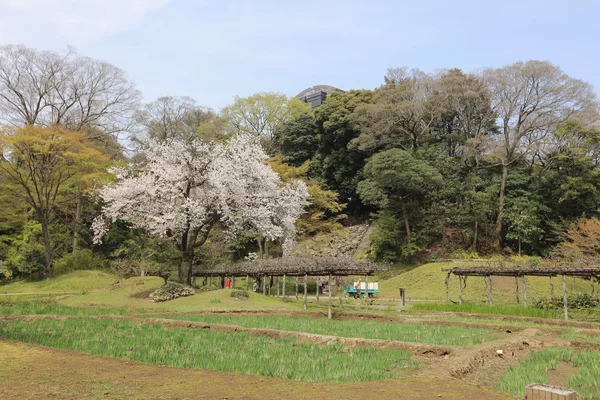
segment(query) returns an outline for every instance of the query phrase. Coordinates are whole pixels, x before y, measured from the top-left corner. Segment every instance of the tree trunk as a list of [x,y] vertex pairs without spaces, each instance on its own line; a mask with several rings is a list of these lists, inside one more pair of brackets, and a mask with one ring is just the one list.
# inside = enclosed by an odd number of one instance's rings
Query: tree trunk
[[199,232],[199,228],[195,228],[193,229],[189,229],[183,234],[182,239],[182,261],[179,268],[178,273],[178,282],[183,284],[192,285],[192,276],[193,268],[194,250],[195,246],[197,237]]
[[405,204],[403,202],[402,204],[402,209],[403,217],[405,225],[406,232],[407,238],[407,242],[410,243],[411,239],[411,234],[410,227],[406,210]]
[[259,237],[257,240],[257,244],[259,249],[259,257],[261,260],[264,256],[264,252],[262,244],[262,238]]
[[44,277],[48,278],[52,277],[53,273],[53,251],[51,245],[49,233],[49,224],[48,220],[45,216],[41,215],[40,217],[40,221],[42,228],[43,238],[45,253],[45,267],[43,273]]
[[80,233],[79,230],[81,226],[81,216],[83,204],[83,196],[79,192],[77,199],[77,203],[75,217],[73,233],[73,239],[72,252],[75,253],[79,248]]
[[518,255],[521,256],[521,238],[519,238],[518,241]]
[[475,252],[477,249],[478,230],[478,221],[475,221],[474,232],[474,237],[472,247]]
[[505,197],[506,181],[507,183],[508,165],[503,162],[502,169],[502,174],[500,190],[499,197],[499,205],[497,218],[496,225],[494,232],[495,236],[494,242],[494,246],[497,251],[500,251],[501,243],[502,222]]

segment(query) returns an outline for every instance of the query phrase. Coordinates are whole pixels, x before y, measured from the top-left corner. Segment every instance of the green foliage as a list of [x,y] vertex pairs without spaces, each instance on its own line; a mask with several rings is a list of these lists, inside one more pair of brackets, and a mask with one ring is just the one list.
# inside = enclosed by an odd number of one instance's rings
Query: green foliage
[[104,266],[104,261],[93,254],[91,250],[87,249],[80,250],[77,250],[72,253],[69,253],[56,261],[55,266],[55,274],[62,274],[77,270],[89,270],[102,269]]
[[167,282],[166,284],[160,287],[150,294],[151,299],[156,302],[160,302],[167,301],[182,297],[190,296],[195,294],[194,289],[188,286],[175,282]]
[[6,252],[5,268],[10,269],[23,275],[30,275],[35,272],[42,270],[45,264],[44,246],[41,242],[42,229],[40,224],[31,220],[26,222],[20,235],[13,238]]
[[314,118],[313,114],[304,114],[297,118],[286,122],[279,127],[275,133],[281,154],[281,162],[298,167],[311,159],[318,149],[317,127]]
[[308,161],[303,164],[299,167],[294,167],[281,162],[281,157],[277,156],[268,161],[273,170],[278,173],[284,183],[300,180],[304,181],[307,185],[309,194],[308,200],[310,204],[306,208],[306,213],[301,216],[296,222],[296,227],[301,235],[309,235],[313,236],[320,233],[330,233],[340,231],[342,228],[340,221],[347,217],[341,212],[345,209],[345,204],[340,203],[338,194],[332,191],[323,189],[319,183],[307,177],[310,164]]
[[333,190],[339,194],[342,201],[347,202],[350,210],[354,210],[361,206],[356,191],[356,187],[360,179],[360,173],[363,168],[365,159],[367,155],[358,151],[348,148],[349,143],[360,134],[353,120],[352,113],[358,106],[368,103],[371,99],[374,92],[366,90],[352,90],[347,92],[335,92],[329,95],[326,102],[315,110],[315,118],[319,143],[318,150],[311,162],[311,173],[315,178],[322,179],[325,184],[326,189]]
[[[586,309],[598,307],[600,306],[600,299],[593,297],[586,293],[579,293],[572,296],[567,296],[567,304],[569,309]],[[562,297],[555,297],[551,298],[544,298],[534,299],[533,304],[534,307],[545,310],[562,310],[564,306],[564,301]]]

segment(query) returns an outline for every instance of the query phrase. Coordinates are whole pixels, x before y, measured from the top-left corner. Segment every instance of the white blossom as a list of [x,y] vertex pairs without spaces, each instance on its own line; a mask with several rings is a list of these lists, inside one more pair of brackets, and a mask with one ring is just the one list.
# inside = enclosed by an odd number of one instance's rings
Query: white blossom
[[198,140],[188,143],[176,140],[166,143],[151,142],[145,153],[145,164],[112,170],[117,181],[102,188],[98,193],[105,203],[102,212],[103,218],[95,220],[93,226],[96,243],[108,231],[103,219],[112,222],[118,219],[128,220],[134,226],[144,228],[155,234],[180,236],[193,228],[205,233],[218,219],[233,232],[243,229],[261,234],[269,240],[281,239],[287,248],[293,241],[296,219],[300,216],[307,201],[308,193],[306,185],[299,181],[284,185],[280,178],[266,162],[267,156],[253,138],[239,136],[221,144],[209,143]]

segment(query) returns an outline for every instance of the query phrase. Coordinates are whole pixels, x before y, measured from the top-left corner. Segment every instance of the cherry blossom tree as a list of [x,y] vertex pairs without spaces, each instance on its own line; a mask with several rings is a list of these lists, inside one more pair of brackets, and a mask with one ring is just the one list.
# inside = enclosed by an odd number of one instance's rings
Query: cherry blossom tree
[[101,216],[94,221],[95,243],[101,243],[101,238],[108,228],[107,223],[121,218],[156,235],[174,237],[182,253],[182,258],[178,273],[178,282],[191,284],[194,249],[205,242],[212,227],[219,221],[233,233],[242,230],[248,230],[262,235],[270,240],[282,240],[285,251],[293,244],[296,219],[302,214],[308,194],[306,185],[300,181],[285,184],[266,162],[267,156],[255,138],[238,136],[224,143],[209,143],[198,139],[186,142],[177,140],[161,143],[151,141],[145,153],[146,162],[142,165],[132,165],[127,168],[113,169],[117,182],[100,189],[99,194],[105,203]]

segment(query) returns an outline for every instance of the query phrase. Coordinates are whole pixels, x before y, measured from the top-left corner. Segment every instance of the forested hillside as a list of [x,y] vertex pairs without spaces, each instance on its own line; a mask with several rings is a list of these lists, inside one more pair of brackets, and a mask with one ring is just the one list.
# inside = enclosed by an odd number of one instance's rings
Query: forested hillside
[[546,61],[528,61],[472,73],[451,68],[430,75],[417,69],[390,68],[377,89],[332,92],[323,104],[313,109],[299,99],[276,93],[260,93],[235,100],[217,113],[188,97],[164,96],[146,104],[124,71],[112,65],[70,52],[63,54],[17,46],[1,46],[0,51],[0,233],[0,280],[22,277],[47,277],[75,269],[111,268],[120,274],[170,275],[179,269],[179,281],[191,281],[191,265],[210,265],[226,261],[280,256],[298,241],[337,243],[350,236],[346,226],[371,224],[369,249],[361,249],[363,256],[378,260],[414,262],[451,256],[460,257],[506,253],[573,256],[596,255],[600,241],[598,214],[600,203],[600,138],[598,97],[591,86]]

